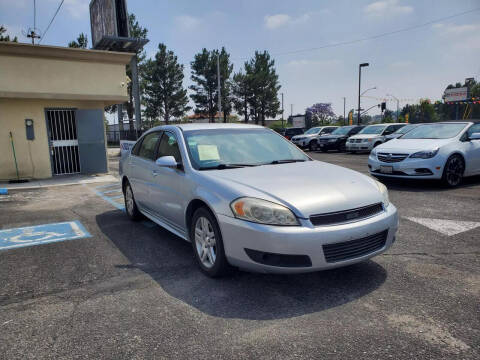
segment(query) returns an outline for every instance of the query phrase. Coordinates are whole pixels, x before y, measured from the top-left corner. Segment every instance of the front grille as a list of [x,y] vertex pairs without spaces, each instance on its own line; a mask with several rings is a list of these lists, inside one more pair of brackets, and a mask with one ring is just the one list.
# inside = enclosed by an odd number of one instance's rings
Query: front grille
[[359,208],[336,212],[314,215],[310,216],[310,220],[314,226],[326,225],[331,225],[354,221],[358,221],[365,218],[370,217],[383,211],[382,203],[375,204]]
[[329,244],[323,245],[323,250],[325,258],[328,263],[332,263],[360,257],[374,252],[381,249],[385,246],[388,233],[388,229],[379,233],[359,239],[340,243]]
[[379,161],[390,163],[400,162],[402,161],[408,157],[408,154],[404,154],[384,153],[377,153],[377,157]]

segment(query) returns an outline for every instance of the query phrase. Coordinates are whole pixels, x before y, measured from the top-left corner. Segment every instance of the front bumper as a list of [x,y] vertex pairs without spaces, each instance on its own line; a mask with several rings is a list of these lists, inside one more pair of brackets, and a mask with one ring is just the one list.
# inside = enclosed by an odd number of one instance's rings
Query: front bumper
[[[436,159],[436,157],[429,159],[415,159],[407,158],[402,161],[394,163],[388,163],[379,161],[375,155],[370,155],[368,161],[368,167],[371,174],[377,176],[400,178],[411,178],[434,179],[441,179],[443,172],[443,164],[440,159]],[[383,173],[380,168],[384,166],[392,167],[392,173]]]
[[348,142],[346,144],[346,150],[349,151],[368,152],[372,150],[373,148],[373,142],[372,142],[352,143]]
[[[366,260],[387,250],[393,243],[398,226],[398,218],[397,209],[391,203],[385,211],[375,216],[359,221],[346,224],[327,226],[313,226],[309,220],[299,219],[301,226],[272,226],[253,223],[222,215],[218,215],[226,256],[230,264],[250,271],[270,273],[295,273],[310,272],[349,265]],[[327,262],[323,249],[323,245],[341,243],[362,238],[379,233],[388,229],[385,245],[381,248],[362,256],[336,262]],[[283,255],[307,255],[311,261],[311,266],[299,267],[269,266],[252,260],[247,254],[245,248],[261,252]]]

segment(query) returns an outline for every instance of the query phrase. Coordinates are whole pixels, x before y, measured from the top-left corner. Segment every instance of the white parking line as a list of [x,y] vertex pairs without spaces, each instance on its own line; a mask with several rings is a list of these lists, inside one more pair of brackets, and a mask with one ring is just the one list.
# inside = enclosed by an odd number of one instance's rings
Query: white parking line
[[463,221],[455,220],[438,219],[426,218],[422,218],[406,217],[406,219],[420,224],[428,228],[448,236],[451,236],[474,229],[480,226],[480,222]]

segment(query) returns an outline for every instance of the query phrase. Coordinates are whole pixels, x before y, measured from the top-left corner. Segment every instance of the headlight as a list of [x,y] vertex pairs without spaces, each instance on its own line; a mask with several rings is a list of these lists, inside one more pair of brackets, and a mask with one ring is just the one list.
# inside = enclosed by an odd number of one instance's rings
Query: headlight
[[370,155],[375,157],[377,153],[377,149],[375,148],[373,148],[370,153]]
[[423,151],[417,152],[413,154],[410,155],[410,158],[417,158],[426,159],[434,157],[437,153],[438,153],[439,149],[434,149],[436,150]]
[[378,181],[375,181],[377,186],[382,194],[383,198],[383,203],[385,210],[389,205],[389,201],[388,190],[385,185]]
[[363,139],[363,142],[370,142],[373,140],[370,138],[366,139]]
[[273,225],[277,225],[292,226],[299,225],[297,219],[291,210],[286,207],[269,201],[253,198],[244,197],[233,201],[230,206],[235,217],[241,219],[258,223]]

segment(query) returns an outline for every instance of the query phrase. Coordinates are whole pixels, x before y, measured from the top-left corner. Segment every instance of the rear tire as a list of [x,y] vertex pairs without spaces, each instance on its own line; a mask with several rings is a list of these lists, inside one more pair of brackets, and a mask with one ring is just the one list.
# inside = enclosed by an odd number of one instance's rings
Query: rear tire
[[194,212],[190,228],[190,238],[195,258],[202,272],[211,277],[220,277],[228,273],[230,266],[227,261],[224,250],[222,236],[217,221],[211,212],[205,207],[201,207]]
[[459,185],[462,181],[463,175],[465,168],[465,164],[463,158],[459,154],[454,154],[449,157],[446,162],[444,168],[442,176],[442,181],[446,186],[451,187],[455,187]]
[[133,191],[129,182],[127,182],[124,193],[125,209],[126,212],[128,216],[131,220],[136,221],[140,220],[142,217],[142,215],[138,209],[133,192]]

